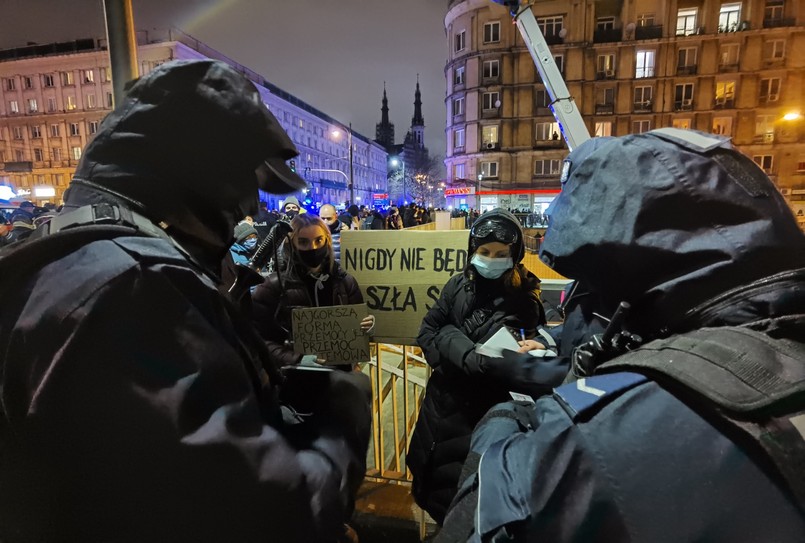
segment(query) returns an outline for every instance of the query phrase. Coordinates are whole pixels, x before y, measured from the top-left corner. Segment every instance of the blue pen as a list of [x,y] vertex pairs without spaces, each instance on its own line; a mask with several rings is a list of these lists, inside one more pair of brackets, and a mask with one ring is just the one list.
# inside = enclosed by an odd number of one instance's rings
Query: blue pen
[[522,341],[525,342],[526,340],[525,334],[524,333],[524,329],[522,328],[521,327],[520,332]]

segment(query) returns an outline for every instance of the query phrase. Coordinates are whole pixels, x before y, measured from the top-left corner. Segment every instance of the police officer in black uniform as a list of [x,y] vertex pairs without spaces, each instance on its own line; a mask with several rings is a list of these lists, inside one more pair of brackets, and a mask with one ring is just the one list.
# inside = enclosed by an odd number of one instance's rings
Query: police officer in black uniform
[[574,351],[574,381],[530,405],[512,403],[496,405],[475,430],[464,480],[437,541],[666,542],[801,542],[805,536],[805,271],[805,239],[778,190],[752,161],[733,149],[726,138],[698,132],[668,128],[582,145],[567,157],[562,190],[550,210],[550,222],[540,257],[560,274],[583,282],[611,322],[606,330]]
[[334,541],[340,539],[364,473],[370,421],[368,378],[356,373],[330,372],[304,420],[277,402],[277,391],[283,380],[263,343],[244,315],[218,289],[221,260],[231,244],[236,221],[256,211],[258,189],[286,194],[305,185],[284,163],[299,153],[249,81],[223,62],[197,60],[166,63],[135,83],[88,146],[66,196],[64,210],[0,260],[0,489],[0,541]]

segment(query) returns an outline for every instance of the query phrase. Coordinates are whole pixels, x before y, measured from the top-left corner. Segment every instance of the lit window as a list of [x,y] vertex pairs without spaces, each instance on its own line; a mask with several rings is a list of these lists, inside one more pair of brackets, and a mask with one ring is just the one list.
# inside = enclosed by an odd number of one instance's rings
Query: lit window
[[714,117],[712,125],[712,132],[719,135],[726,136],[732,136],[732,131],[733,119],[730,117]]
[[33,113],[38,111],[38,104],[36,99],[32,98],[27,100],[28,110],[28,112]]
[[484,149],[494,149],[498,145],[499,141],[499,129],[498,125],[487,125],[482,127],[482,143]]
[[465,164],[461,163],[459,164],[455,164],[454,167],[454,179],[456,180],[465,178]]
[[61,72],[61,81],[63,86],[75,85],[74,84],[74,73],[72,72]]
[[453,133],[453,145],[455,149],[463,149],[465,145],[465,131],[462,127],[461,129],[455,129]]
[[81,70],[81,79],[83,83],[90,84],[95,82],[94,73],[94,71],[90,69],[86,70]]
[[654,77],[655,63],[655,56],[656,52],[653,50],[638,50],[636,53],[636,65],[635,78],[649,78]]
[[465,75],[465,66],[455,67],[454,76],[454,85],[463,85],[465,81],[464,77]]
[[13,114],[18,113],[19,113],[19,105],[17,101],[13,100],[9,102],[9,112]]
[[536,122],[535,137],[536,141],[549,141],[551,140],[560,141],[559,126],[557,122]]
[[693,35],[696,31],[696,26],[697,12],[698,8],[684,8],[678,10],[676,31],[676,35]]
[[607,121],[603,122],[595,122],[595,137],[607,137],[612,136],[612,121]]
[[740,20],[741,4],[739,3],[726,3],[721,5],[719,13],[719,17],[718,32],[733,32],[738,30]]
[[82,148],[78,146],[75,146],[71,147],[71,155],[73,159],[74,160],[78,160],[81,158],[82,152]]
[[67,98],[66,105],[66,109],[69,111],[75,110],[77,106],[76,103],[75,97],[71,95],[70,94]]

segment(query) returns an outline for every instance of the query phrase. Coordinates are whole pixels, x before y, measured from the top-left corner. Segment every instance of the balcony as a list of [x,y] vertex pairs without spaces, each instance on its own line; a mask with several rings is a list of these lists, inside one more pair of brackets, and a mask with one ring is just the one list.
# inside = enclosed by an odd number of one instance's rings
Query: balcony
[[773,18],[771,19],[763,19],[763,28],[772,28],[792,26],[796,25],[796,18]]
[[734,97],[716,97],[714,103],[714,109],[732,109],[735,107],[734,102]]
[[772,132],[768,132],[770,133],[756,134],[753,139],[753,143],[758,144],[769,144],[773,143],[775,139],[775,134]]
[[4,164],[4,168],[6,172],[27,173],[31,173],[34,164],[30,161],[6,161]]
[[548,45],[555,45],[562,44],[564,41],[562,37],[558,33],[550,34],[551,33],[543,35]]
[[614,104],[596,104],[595,109],[595,114],[600,115],[610,115],[614,114]]
[[648,113],[652,112],[652,101],[645,101],[643,102],[635,102],[633,105],[633,113]]
[[736,63],[731,63],[719,64],[718,68],[720,73],[734,72],[738,71],[739,67],[739,62],[734,62]]
[[481,148],[482,151],[499,151],[501,147],[499,141],[486,141],[488,142],[483,142]]
[[482,109],[481,114],[481,118],[485,119],[492,118],[496,118],[500,117],[500,108],[493,108],[491,109]]
[[534,145],[533,144],[534,149],[556,149],[565,147],[565,142],[559,137],[556,139],[541,139],[535,140]]
[[677,75],[695,75],[697,72],[697,67],[696,63],[691,65],[679,66],[677,68]]
[[652,39],[657,39],[662,38],[663,25],[654,25],[652,26],[637,26],[635,29],[635,39],[639,40]]
[[596,80],[610,80],[615,79],[616,74],[614,69],[608,69],[610,70],[596,71]]
[[603,28],[601,29],[595,29],[593,39],[593,43],[609,43],[622,41],[622,28]]
[[692,99],[683,99],[685,100],[675,101],[674,104],[674,111],[693,111],[693,106]]

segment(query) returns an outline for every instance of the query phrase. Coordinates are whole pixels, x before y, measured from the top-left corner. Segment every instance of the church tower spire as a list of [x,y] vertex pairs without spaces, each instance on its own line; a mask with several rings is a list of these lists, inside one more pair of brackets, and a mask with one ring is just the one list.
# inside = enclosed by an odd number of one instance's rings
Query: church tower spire
[[419,83],[419,74],[417,74],[417,78],[415,94],[414,109],[414,114],[412,118],[411,132],[413,136],[415,145],[419,148],[424,148],[424,130],[425,126],[422,111],[421,93]]
[[390,153],[394,145],[394,140],[395,136],[394,131],[394,124],[390,122],[389,117],[388,99],[387,98],[385,80],[384,83],[381,113],[381,122],[376,124],[376,136],[375,141],[384,147]]

